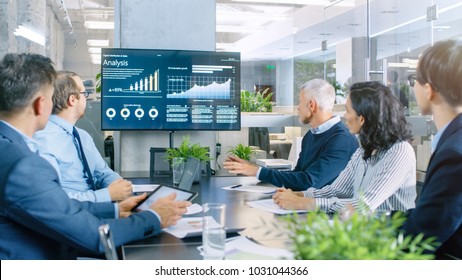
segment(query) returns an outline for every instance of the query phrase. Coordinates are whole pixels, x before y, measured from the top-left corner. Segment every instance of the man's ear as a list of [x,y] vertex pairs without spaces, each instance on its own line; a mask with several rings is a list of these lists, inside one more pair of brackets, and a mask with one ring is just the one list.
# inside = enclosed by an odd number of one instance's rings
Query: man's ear
[[314,112],[317,110],[317,105],[316,101],[315,101],[311,99],[308,102],[308,106],[311,111]]
[[69,107],[73,107],[76,102],[77,97],[73,94],[71,94],[68,98],[67,102]]
[[44,107],[44,103],[45,99],[44,96],[38,96],[33,100],[32,105],[35,117],[43,114]]

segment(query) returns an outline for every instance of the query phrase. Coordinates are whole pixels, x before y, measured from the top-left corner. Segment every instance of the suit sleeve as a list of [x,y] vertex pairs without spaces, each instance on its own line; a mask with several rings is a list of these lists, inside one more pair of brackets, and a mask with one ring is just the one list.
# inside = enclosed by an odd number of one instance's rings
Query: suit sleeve
[[416,235],[423,232],[427,237],[436,236],[439,243],[444,243],[459,230],[462,224],[462,147],[459,139],[455,141],[456,149],[451,149],[451,151],[442,151],[435,155],[430,162],[429,168],[426,175],[427,177],[415,209],[413,210],[403,228],[406,233],[412,235]]
[[103,252],[103,248],[99,241],[98,226],[107,222],[112,230],[116,246],[153,235],[160,232],[160,223],[155,214],[145,211],[124,219],[102,219],[114,214],[114,207],[108,203],[104,204],[83,203],[69,198],[59,184],[58,176],[53,168],[42,158],[34,155],[23,158],[16,163],[8,173],[5,191],[4,210],[6,215],[13,220],[38,233],[73,247],[79,248],[95,252]]
[[307,166],[304,170],[294,171],[279,171],[266,168],[262,168],[260,174],[259,179],[280,187],[287,187],[297,191],[302,191],[312,187],[317,188],[321,188],[335,179],[345,167],[350,159],[353,151],[352,147],[346,144],[352,142],[346,137],[352,137],[344,133],[344,135],[334,135],[328,139],[321,154],[312,164]]

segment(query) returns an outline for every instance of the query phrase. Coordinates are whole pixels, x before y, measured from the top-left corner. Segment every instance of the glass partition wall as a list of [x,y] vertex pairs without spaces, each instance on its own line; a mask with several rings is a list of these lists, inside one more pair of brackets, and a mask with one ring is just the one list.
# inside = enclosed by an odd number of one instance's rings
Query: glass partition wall
[[[430,125],[426,124],[428,117],[419,118],[420,113],[416,103],[413,91],[408,82],[408,75],[415,73],[419,56],[427,47],[440,40],[462,38],[462,2],[455,0],[345,0],[341,1],[331,1],[323,6],[299,6],[286,28],[291,28],[291,34],[271,43],[284,53],[266,60],[250,61],[243,60],[242,89],[255,90],[257,85],[270,85],[274,94],[275,112],[290,113],[297,115],[298,94],[299,88],[304,82],[314,78],[324,79],[333,84],[336,89],[339,115],[343,115],[344,102],[350,85],[355,82],[370,80],[380,81],[390,86],[401,101],[406,113],[411,119],[418,141],[414,144],[419,145],[434,133]],[[269,133],[279,133],[286,134],[289,140],[305,134],[307,127],[300,127],[295,116],[293,126],[274,127],[269,123]]]

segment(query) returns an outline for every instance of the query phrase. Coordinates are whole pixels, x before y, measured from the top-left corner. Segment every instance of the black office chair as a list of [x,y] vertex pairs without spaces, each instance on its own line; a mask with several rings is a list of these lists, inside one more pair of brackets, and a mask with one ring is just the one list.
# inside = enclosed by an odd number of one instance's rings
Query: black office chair
[[150,178],[159,177],[167,177],[172,175],[172,170],[170,165],[168,161],[165,159],[166,153],[167,148],[154,147],[150,147]]
[[98,231],[100,236],[100,240],[104,247],[105,251],[105,255],[107,260],[118,260],[118,257],[110,228],[108,224],[104,224],[100,226],[99,225]]

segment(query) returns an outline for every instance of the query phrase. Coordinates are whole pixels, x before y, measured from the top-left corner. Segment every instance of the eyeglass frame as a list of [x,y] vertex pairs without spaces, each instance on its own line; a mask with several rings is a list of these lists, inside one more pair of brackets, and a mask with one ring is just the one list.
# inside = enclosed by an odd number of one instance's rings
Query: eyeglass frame
[[417,73],[413,73],[408,76],[408,80],[411,87],[414,87],[416,81],[420,83],[421,85],[422,83],[422,82],[418,77]]
[[85,98],[88,98],[90,94],[90,92],[86,90],[78,93],[84,95]]

